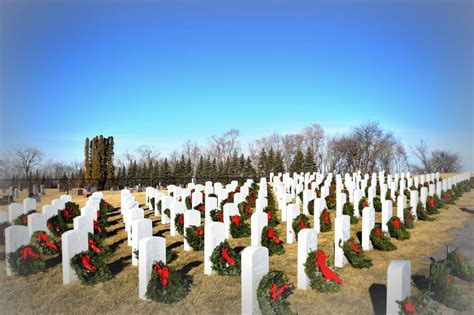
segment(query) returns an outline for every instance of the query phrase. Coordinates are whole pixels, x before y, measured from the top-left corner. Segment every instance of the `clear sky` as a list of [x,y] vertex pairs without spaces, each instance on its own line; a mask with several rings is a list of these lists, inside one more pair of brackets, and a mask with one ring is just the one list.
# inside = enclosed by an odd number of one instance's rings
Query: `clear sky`
[[473,145],[474,98],[473,93],[473,1],[282,1],[35,1],[1,0],[0,59],[1,151],[16,145],[34,145],[41,148],[48,158],[59,160],[82,160],[85,136],[114,135],[116,142],[116,152],[133,151],[140,145],[149,145],[165,153],[179,149],[186,138],[204,144],[209,137],[231,128],[240,128],[242,143],[275,132],[297,132],[312,123],[320,123],[328,133],[341,133],[362,122],[377,121],[409,146],[424,138],[430,146],[460,152],[466,169],[474,170]]

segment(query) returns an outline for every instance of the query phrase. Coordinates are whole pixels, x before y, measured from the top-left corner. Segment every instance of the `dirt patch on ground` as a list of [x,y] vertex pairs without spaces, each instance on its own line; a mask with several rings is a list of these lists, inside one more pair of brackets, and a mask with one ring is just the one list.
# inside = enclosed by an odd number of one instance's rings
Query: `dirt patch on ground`
[[[105,242],[115,250],[108,262],[114,274],[114,278],[104,283],[91,287],[85,287],[80,284],[62,285],[62,272],[60,258],[53,258],[48,262],[50,266],[46,272],[23,278],[5,276],[5,263],[3,258],[0,262],[0,313],[159,313],[174,314],[193,313],[216,314],[240,314],[240,277],[205,276],[203,272],[203,252],[187,252],[183,250],[182,237],[169,237],[169,226],[159,224],[159,219],[148,210],[145,215],[154,221],[153,235],[166,237],[168,249],[176,251],[179,257],[170,265],[184,270],[193,277],[192,290],[185,300],[173,305],[138,300],[138,268],[131,266],[131,248],[126,245],[126,234],[118,211],[109,218],[111,225],[108,229],[110,235]],[[428,256],[449,242],[454,237],[449,231],[455,228],[462,228],[466,222],[472,220],[473,215],[459,209],[474,206],[474,192],[472,191],[462,196],[457,205],[442,209],[435,222],[418,222],[412,233],[411,239],[406,241],[394,241],[398,249],[392,252],[369,251],[368,255],[374,260],[374,266],[367,270],[355,269],[349,266],[338,270],[344,281],[343,289],[337,294],[323,294],[312,291],[296,290],[289,300],[293,310],[301,314],[358,314],[379,313],[384,307],[386,273],[389,262],[393,259],[406,259],[412,261],[412,270],[419,270],[428,266]],[[285,245],[286,254],[270,257],[270,269],[286,270],[291,282],[296,283],[297,244]],[[333,255],[333,232],[319,234],[318,247]],[[104,192],[104,198],[114,206],[119,207],[120,192]],[[250,245],[250,238],[230,240],[231,245],[236,247],[240,250]],[[43,198],[37,209],[60,195],[57,191],[48,191],[48,195]],[[351,233],[355,238],[357,232],[361,231],[361,222],[351,226]],[[285,224],[280,224],[277,229],[281,238],[285,239]],[[135,196],[140,203],[144,203],[145,193],[136,193]],[[73,200],[83,206],[85,202],[85,197],[78,197]],[[380,221],[380,213],[376,213],[376,221]],[[3,245],[0,251],[4,253]]]

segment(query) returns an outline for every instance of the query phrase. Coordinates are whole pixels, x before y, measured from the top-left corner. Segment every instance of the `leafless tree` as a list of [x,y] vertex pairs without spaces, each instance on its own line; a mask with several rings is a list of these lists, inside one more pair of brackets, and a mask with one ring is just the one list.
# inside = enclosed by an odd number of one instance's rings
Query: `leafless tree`
[[139,163],[146,163],[146,165],[151,165],[149,164],[153,163],[158,160],[160,154],[147,145],[143,145],[136,149],[138,155],[140,159]]
[[420,144],[413,146],[412,149],[414,157],[416,158],[418,163],[411,164],[411,170],[417,173],[448,172],[456,172],[460,171],[461,167],[461,160],[460,156],[456,153],[452,153],[448,151],[444,150],[434,150],[430,152],[427,145],[424,141],[420,141]]
[[183,145],[182,152],[185,158],[191,160],[191,163],[193,168],[197,165],[199,158],[201,154],[201,150],[196,142],[193,143],[191,140],[187,140]]
[[430,164],[430,161],[429,154],[427,145],[422,139],[419,144],[411,147],[412,152],[418,163],[419,164],[411,164],[410,166],[413,172],[420,173],[427,172],[431,172],[432,168]]
[[34,169],[35,168],[40,165],[43,155],[39,149],[31,147],[25,148],[20,147],[13,149],[14,162],[18,169],[20,169],[28,178]]
[[221,161],[228,160],[234,152],[234,151],[239,152],[240,148],[240,144],[238,140],[240,133],[239,129],[231,129],[220,136],[211,136],[210,140],[208,153],[214,158]]

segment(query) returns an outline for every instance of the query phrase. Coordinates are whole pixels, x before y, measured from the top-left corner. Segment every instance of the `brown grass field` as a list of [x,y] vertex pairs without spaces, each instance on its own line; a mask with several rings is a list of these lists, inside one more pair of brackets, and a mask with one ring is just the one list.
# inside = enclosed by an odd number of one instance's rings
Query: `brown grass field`
[[[159,220],[149,209],[144,214],[154,222],[153,235],[166,237],[168,249],[172,249],[177,252],[179,258],[169,265],[188,272],[193,278],[192,290],[182,302],[171,305],[143,301],[138,299],[138,268],[131,265],[131,249],[126,243],[126,234],[119,211],[108,217],[111,225],[108,229],[110,235],[105,242],[115,250],[108,261],[114,274],[113,279],[91,287],[82,286],[79,282],[69,285],[62,285],[62,269],[60,257],[53,258],[48,261],[49,268],[43,273],[35,274],[25,278],[5,276],[5,263],[4,246],[0,246],[1,257],[0,266],[0,314],[101,313],[146,313],[181,314],[191,313],[204,314],[237,314],[241,313],[240,286],[240,277],[205,276],[203,272],[203,252],[185,252],[183,248],[182,237],[169,237],[169,227],[158,224]],[[368,255],[373,259],[374,266],[369,269],[360,270],[347,266],[337,271],[344,279],[343,289],[337,294],[323,294],[312,291],[296,290],[289,300],[292,310],[301,314],[370,314],[374,312],[370,291],[377,296],[383,295],[383,287],[386,283],[386,273],[389,262],[393,259],[402,259],[411,260],[413,275],[417,270],[429,268],[428,256],[448,242],[454,236],[448,230],[463,227],[465,222],[473,219],[473,215],[460,210],[461,207],[474,207],[474,190],[462,196],[457,204],[441,211],[434,222],[419,221],[411,232],[412,238],[406,241],[393,240],[399,249],[393,252],[369,251]],[[291,282],[296,283],[297,243],[285,246],[286,254],[270,257],[270,270],[286,270]],[[318,247],[333,255],[333,232],[319,234]],[[121,196],[118,191],[106,191],[103,198],[118,208]],[[38,205],[38,210],[61,194],[55,190],[49,190]],[[250,244],[250,237],[230,240],[231,245],[242,249]],[[280,224],[277,230],[281,239],[285,239],[284,224]],[[134,193],[136,199],[143,204],[145,200],[145,193]],[[76,196],[73,201],[84,207],[86,198]],[[351,226],[352,235],[361,230],[361,223]],[[474,301],[472,286],[468,286],[468,293]],[[377,222],[380,218],[381,213],[376,213]],[[413,286],[412,293],[417,291]]]

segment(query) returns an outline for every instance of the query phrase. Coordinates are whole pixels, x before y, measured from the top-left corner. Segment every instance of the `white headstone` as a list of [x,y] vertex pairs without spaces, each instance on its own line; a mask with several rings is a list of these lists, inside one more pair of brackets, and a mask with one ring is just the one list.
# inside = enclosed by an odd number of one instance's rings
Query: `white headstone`
[[404,194],[400,194],[397,198],[397,216],[403,224],[404,220],[404,210],[406,207],[406,202],[407,204],[406,197]]
[[78,279],[75,272],[70,265],[70,261],[73,256],[81,252],[88,250],[88,236],[87,232],[80,230],[69,230],[62,234],[61,238],[62,242],[62,254],[63,284],[69,284]]
[[36,210],[36,199],[31,198],[27,198],[23,200],[23,213],[27,214],[26,213],[32,210]]
[[166,264],[166,242],[165,238],[161,237],[147,237],[140,240],[139,245],[139,298],[146,301],[146,294],[148,283],[151,277],[153,263],[161,261]]
[[16,203],[11,203],[8,207],[8,214],[9,220],[11,223],[19,216],[25,213],[23,211],[24,208],[22,204]]
[[[15,225],[5,228],[5,255],[7,258],[9,254],[18,250],[22,246],[28,245],[30,241],[30,237],[28,228],[26,226]],[[6,272],[7,276],[11,276],[13,273],[9,266],[8,259],[6,259]]]
[[304,290],[308,289],[310,285],[310,281],[306,274],[304,265],[308,257],[308,253],[317,249],[317,231],[314,229],[302,229],[298,234],[298,258],[297,267],[297,287]]
[[292,227],[293,221],[300,213],[300,211],[299,207],[295,204],[289,204],[287,207],[287,217],[286,226],[287,242],[288,244],[292,244],[295,240],[296,236],[295,237],[295,232]]
[[219,209],[218,208],[218,199],[215,197],[206,197],[205,204],[205,223],[211,222],[212,220],[210,216],[210,212],[213,210]]
[[94,219],[90,216],[86,216],[80,215],[82,216],[78,216],[73,219],[74,230],[79,230],[86,231],[87,233],[91,233],[94,234],[94,230],[93,223]]
[[382,229],[383,232],[387,232],[389,231],[387,223],[393,215],[393,206],[392,201],[388,200],[382,200],[382,219],[381,223]]
[[205,237],[204,244],[204,273],[208,275],[212,274],[212,262],[209,260],[214,250],[219,244],[225,240],[225,230],[224,223],[218,222],[211,222],[206,224],[204,233]]
[[375,212],[374,208],[370,207],[367,207],[362,210],[362,246],[363,250],[369,250],[373,248],[370,239],[370,234],[372,230],[375,226]]
[[269,271],[269,255],[268,248],[264,247],[251,246],[244,249],[241,254],[242,265],[241,280],[241,296],[242,314],[244,315],[261,314],[257,298],[257,289],[260,281]]
[[51,205],[44,205],[42,208],[42,212],[48,219],[58,214],[58,209],[55,207]]
[[28,227],[30,238],[35,232],[39,231],[43,231],[49,233],[50,233],[48,228],[47,227],[47,219],[48,219],[45,214],[39,213],[33,213],[29,215],[28,216]]
[[334,239],[335,251],[334,257],[335,261],[335,267],[341,268],[348,262],[346,258],[342,249],[342,243],[346,241],[350,238],[350,216],[346,215],[342,215],[335,218],[335,235]]
[[251,215],[251,245],[254,246],[261,246],[261,236],[264,226],[265,228],[268,224],[268,216],[266,213],[262,212],[256,212]]
[[95,220],[97,220],[97,209],[93,207],[87,206],[82,208],[81,209],[81,215],[84,216],[90,216]]
[[407,260],[392,260],[388,266],[387,275],[387,290],[386,313],[388,315],[398,315],[400,308],[396,301],[402,301],[410,295],[411,271],[411,262]]
[[230,217],[236,215],[240,215],[237,206],[233,203],[228,203],[224,205],[223,213],[224,219],[223,223],[224,223],[225,228],[225,238],[227,238],[227,239],[231,237],[230,232],[230,226],[231,220],[230,222]]
[[153,236],[152,229],[152,221],[149,219],[137,219],[132,222],[132,264],[134,266],[138,266],[138,259],[134,252],[139,249],[139,243],[142,239]]

